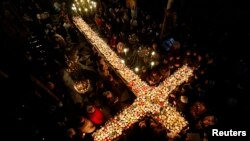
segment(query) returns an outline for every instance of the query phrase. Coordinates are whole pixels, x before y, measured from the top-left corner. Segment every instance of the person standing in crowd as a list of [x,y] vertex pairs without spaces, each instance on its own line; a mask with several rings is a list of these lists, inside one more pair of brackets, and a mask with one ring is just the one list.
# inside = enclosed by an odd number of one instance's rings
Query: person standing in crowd
[[112,116],[113,115],[114,115],[123,108],[122,107],[122,106],[120,101],[118,97],[119,96],[117,96],[113,93],[110,91],[105,91],[103,94],[103,95],[106,99],[107,100],[107,104],[110,108]]
[[103,125],[105,121],[105,118],[101,110],[97,107],[91,104],[89,106],[88,104],[86,111],[87,109],[87,114],[90,120],[97,126]]

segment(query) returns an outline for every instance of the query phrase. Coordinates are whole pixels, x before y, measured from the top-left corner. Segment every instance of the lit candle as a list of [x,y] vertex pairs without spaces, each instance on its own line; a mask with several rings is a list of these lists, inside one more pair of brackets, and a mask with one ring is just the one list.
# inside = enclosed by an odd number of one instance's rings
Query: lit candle
[[135,72],[138,72],[139,70],[139,68],[137,66],[135,69]]
[[153,52],[152,50],[151,55],[154,56],[155,54],[154,50]]
[[124,65],[125,64],[125,60],[122,59],[121,61]]
[[129,49],[125,48],[123,50],[126,56],[126,53],[128,50]]
[[76,11],[76,7],[74,6],[72,6],[72,10],[75,11]]
[[152,61],[150,64],[152,68],[155,64],[156,63]]

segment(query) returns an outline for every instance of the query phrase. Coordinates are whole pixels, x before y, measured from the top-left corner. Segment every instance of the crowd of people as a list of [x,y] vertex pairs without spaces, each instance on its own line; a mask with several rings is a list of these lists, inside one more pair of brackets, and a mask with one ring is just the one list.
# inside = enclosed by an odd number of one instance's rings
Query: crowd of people
[[[142,9],[138,9],[135,15],[134,9],[126,6],[118,1],[110,3],[98,3],[97,11],[92,19],[87,21],[91,24],[94,23],[98,33],[117,54],[127,62],[132,62],[128,65],[132,70],[137,64],[141,65],[140,71],[138,75],[151,86],[157,86],[184,64],[187,64],[194,69],[194,77],[188,82],[180,86],[169,96],[168,100],[171,106],[175,107],[178,111],[182,113],[189,123],[189,127],[185,129],[181,132],[179,137],[172,139],[167,136],[167,130],[152,118],[147,116],[136,124],[122,135],[118,140],[136,140],[135,138],[142,138],[146,140],[192,140],[190,134],[196,133],[202,138],[208,138],[211,128],[216,126],[220,121],[207,100],[208,94],[215,89],[215,79],[213,75],[213,71],[217,65],[217,56],[212,52],[195,44],[194,40],[190,31],[189,26],[184,23],[178,23],[178,18],[176,13],[171,15],[167,24],[168,28],[166,36],[162,39],[160,37],[162,23],[154,19],[150,12]],[[73,24],[70,9],[66,2],[59,2],[55,1],[48,7],[32,0],[32,3],[22,3],[20,6],[23,12],[23,21],[27,24],[29,36],[27,40],[29,44],[26,55],[32,69],[31,73],[39,79],[48,91],[53,93],[58,102],[47,102],[45,108],[54,122],[54,129],[58,131],[46,135],[48,139],[77,140],[92,140],[91,134],[105,124],[105,122],[131,103],[136,98],[102,56],[89,44],[84,48],[90,48],[91,60],[93,63],[94,73],[86,70],[81,72],[84,79],[89,79],[91,87],[85,94],[81,94],[68,87],[63,77],[65,72],[71,74],[68,70],[70,61],[72,63],[71,53],[75,50],[79,49],[81,42],[88,42],[78,31]],[[168,50],[164,49],[163,41],[170,39],[174,37],[174,42],[170,45]],[[122,96],[123,90],[129,93],[127,99],[123,100]],[[134,53],[127,55],[123,54],[125,48]],[[155,62],[152,66],[148,65],[151,61]],[[79,77],[71,79],[74,81]]]
[[[170,21],[168,22],[175,23],[168,31],[170,32],[166,38],[173,36],[178,41],[174,41],[169,50],[165,50],[159,35],[160,34],[161,24],[154,20],[151,15],[141,9],[137,11],[137,16],[131,14],[129,8],[127,8],[118,2],[105,6],[105,9],[100,8],[95,16],[95,21],[98,31],[116,53],[122,58],[124,54],[121,53],[125,46],[128,47],[129,52],[137,51],[141,49],[148,49],[150,54],[153,50],[155,52],[154,56],[147,59],[147,54],[142,55],[138,54],[130,56],[130,58],[134,58],[140,56],[139,59],[142,60],[143,71],[139,74],[143,80],[153,87],[158,85],[180,67],[184,64],[187,64],[195,70],[194,74],[196,75],[187,83],[177,89],[174,93],[170,95],[169,102],[181,112],[185,113],[186,116],[193,127],[191,125],[191,130],[196,130],[203,131],[217,123],[217,117],[210,111],[208,106],[202,101],[205,100],[207,91],[213,88],[214,80],[209,76],[210,71],[212,71],[215,66],[215,58],[211,52],[207,52],[202,48],[195,47],[195,45],[192,41],[189,32],[185,33],[174,31],[180,28],[188,30],[187,24],[180,27],[176,26],[177,21]],[[144,65],[151,61],[154,61],[156,65],[152,68]],[[176,16],[176,13],[170,16]],[[176,17],[172,19],[176,20]]]

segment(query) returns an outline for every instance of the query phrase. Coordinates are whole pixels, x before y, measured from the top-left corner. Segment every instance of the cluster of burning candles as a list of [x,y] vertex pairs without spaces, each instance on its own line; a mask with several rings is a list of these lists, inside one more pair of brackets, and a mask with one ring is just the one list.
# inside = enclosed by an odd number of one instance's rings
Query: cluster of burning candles
[[[174,74],[170,76],[165,80],[157,87],[153,88],[147,85],[138,75],[134,73],[140,70],[137,67],[133,70],[129,69],[125,64],[125,61],[120,58],[107,44],[107,43],[100,38],[88,25],[88,24],[79,17],[74,17],[73,19],[75,24],[80,31],[86,38],[98,51],[106,60],[120,75],[126,81],[128,85],[137,97],[134,103],[125,109],[107,122],[103,127],[92,134],[95,141],[108,140],[112,140],[118,137],[122,134],[123,130],[130,128],[134,123],[138,121],[143,117],[148,114],[152,114],[154,118],[155,118],[168,129],[173,136],[177,134],[188,124],[184,117],[173,108],[168,105],[167,100],[168,95],[177,87],[181,84],[188,80],[193,74],[193,70],[186,65],[183,66],[177,70]],[[124,48],[123,51],[126,54],[129,50],[128,48]],[[150,62],[151,67],[155,65],[155,62]],[[151,55],[155,55],[155,52],[151,52]]]

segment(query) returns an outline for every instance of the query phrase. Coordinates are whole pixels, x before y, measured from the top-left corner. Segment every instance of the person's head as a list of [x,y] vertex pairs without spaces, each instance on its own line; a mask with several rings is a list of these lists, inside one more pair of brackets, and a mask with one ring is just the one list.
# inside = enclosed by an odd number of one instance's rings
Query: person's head
[[163,67],[159,70],[160,75],[164,78],[163,79],[169,76],[170,74],[170,70],[168,66],[165,66]]
[[151,76],[153,76],[154,77],[158,75],[158,73],[156,69],[154,69],[153,71],[152,69]]
[[213,125],[217,123],[217,118],[215,116],[211,115],[210,116],[206,116],[203,120],[203,122],[202,120],[203,124],[205,127]]
[[174,57],[171,53],[168,57],[169,62],[170,61],[174,60]]
[[55,87],[54,83],[50,82],[47,83],[47,88],[49,88],[51,90],[55,89]]
[[188,50],[186,53],[187,56],[190,56],[191,54],[191,50]]
[[194,105],[197,110],[200,111],[200,110],[203,111],[206,109],[205,104],[205,103],[199,101],[194,104]]
[[192,116],[195,118],[199,117],[201,115],[207,111],[205,104],[205,103],[198,101],[196,102],[192,105],[190,109],[192,111],[190,111]]
[[106,91],[103,93],[103,97],[104,96],[109,99],[113,97],[112,93],[110,91]]
[[95,107],[92,105],[88,105],[87,108],[87,112],[90,113],[91,113],[95,112]]
[[114,81],[114,79],[112,75],[108,75],[108,81],[111,81],[109,82]]
[[104,86],[103,82],[102,81],[98,81],[97,80],[96,85],[98,88],[103,88]]
[[139,127],[141,128],[145,128],[146,126],[146,122],[147,121],[143,120],[139,122]]
[[158,126],[157,124],[153,119],[149,119],[150,127],[155,128]]
[[103,71],[105,69],[103,64],[99,64],[100,71],[101,69]]
[[181,96],[180,97],[180,101],[183,103],[187,104],[188,102],[188,97],[183,95]]
[[61,5],[62,7],[66,6],[66,2],[62,2]]
[[64,40],[62,36],[58,34],[55,33],[54,36],[55,41],[63,41]]
[[175,41],[172,46],[173,49],[175,50],[179,50],[181,45],[180,44],[178,41]]
[[76,132],[74,128],[69,128],[66,133],[68,137],[72,139],[76,134]]
[[97,59],[98,63],[99,61],[100,63],[103,58],[102,57],[98,55]]
[[117,39],[117,35],[115,34],[112,35],[113,39]]
[[193,56],[196,57],[197,56],[197,52],[193,52]]
[[156,50],[157,50],[158,46],[157,43],[153,43],[152,46],[153,49]]
[[49,29],[53,29],[52,25],[50,24],[46,24],[46,28]]
[[79,120],[77,128],[80,132],[85,133],[92,133],[95,129],[96,128],[94,124],[89,119],[82,116],[79,117],[80,122]]
[[169,72],[169,70],[168,66],[165,66],[161,68],[160,71],[161,74],[164,74]]
[[82,127],[85,123],[86,119],[82,116],[79,117],[78,116],[76,120],[78,124],[77,127]]

